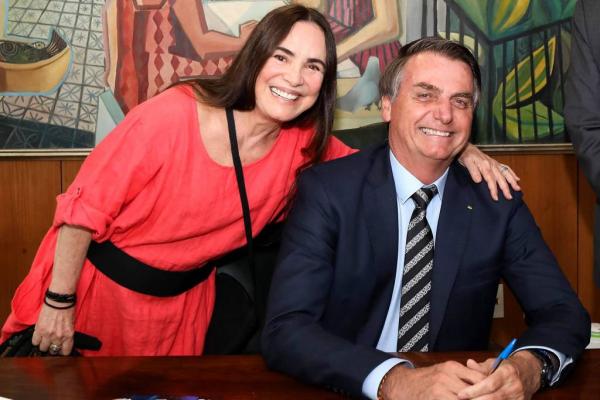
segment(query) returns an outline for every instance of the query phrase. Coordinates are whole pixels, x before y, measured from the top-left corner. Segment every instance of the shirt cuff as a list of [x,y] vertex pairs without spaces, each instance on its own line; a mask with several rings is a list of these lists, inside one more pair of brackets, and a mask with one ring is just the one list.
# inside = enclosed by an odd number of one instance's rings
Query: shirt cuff
[[[525,346],[514,351],[513,353],[523,350],[532,349],[538,349],[547,351],[553,353],[558,359],[560,364],[558,370],[554,375],[550,384],[551,386],[555,384],[559,379],[562,372],[564,368],[573,363],[573,357],[568,357],[564,354],[554,349],[543,346]],[[364,391],[364,384],[363,389]]]
[[414,368],[414,366],[410,361],[398,358],[391,358],[386,360],[373,369],[365,379],[362,386],[362,391],[363,395],[372,400],[377,400],[377,394],[379,385],[385,374],[395,366],[401,363],[407,364],[410,368]]

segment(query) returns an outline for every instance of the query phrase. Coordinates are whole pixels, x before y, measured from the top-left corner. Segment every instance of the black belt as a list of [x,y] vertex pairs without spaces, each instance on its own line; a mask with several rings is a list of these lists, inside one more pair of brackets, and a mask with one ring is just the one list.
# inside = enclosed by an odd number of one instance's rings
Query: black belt
[[120,285],[134,291],[144,294],[160,297],[176,296],[192,288],[208,278],[212,271],[219,263],[215,262],[187,271],[166,271],[148,265],[134,258],[115,246],[112,242],[108,241],[100,243],[92,241],[88,250],[87,257],[98,270]]

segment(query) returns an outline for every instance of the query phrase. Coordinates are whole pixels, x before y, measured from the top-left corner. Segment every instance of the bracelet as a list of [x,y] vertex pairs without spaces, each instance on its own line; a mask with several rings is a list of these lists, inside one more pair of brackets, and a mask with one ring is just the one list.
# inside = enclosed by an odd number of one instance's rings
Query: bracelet
[[62,310],[69,309],[75,306],[75,304],[77,303],[73,302],[65,306],[57,306],[52,304],[48,302],[48,298],[45,297],[44,300],[44,304],[45,304],[51,308],[58,310]]
[[45,298],[53,301],[59,303],[75,303],[76,301],[76,295],[75,293],[71,294],[61,294],[53,292],[48,289],[47,289],[45,294]]

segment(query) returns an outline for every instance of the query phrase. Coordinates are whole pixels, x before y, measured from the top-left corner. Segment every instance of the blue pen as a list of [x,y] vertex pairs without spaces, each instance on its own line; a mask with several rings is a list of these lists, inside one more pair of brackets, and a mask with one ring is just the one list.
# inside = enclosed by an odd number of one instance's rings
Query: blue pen
[[512,339],[511,341],[503,350],[495,360],[492,366],[490,374],[492,373],[498,368],[502,361],[506,359],[512,352],[516,343],[517,339]]

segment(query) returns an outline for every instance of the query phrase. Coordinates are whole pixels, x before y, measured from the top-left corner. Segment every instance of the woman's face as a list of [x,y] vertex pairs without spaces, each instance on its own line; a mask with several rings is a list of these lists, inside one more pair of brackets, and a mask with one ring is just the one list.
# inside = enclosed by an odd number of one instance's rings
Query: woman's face
[[257,78],[255,86],[256,105],[255,110],[265,121],[281,123],[292,120],[314,105],[319,95],[325,71],[326,53],[324,34],[318,25],[312,22],[300,21],[295,23],[287,36],[276,48],[274,52],[267,60]]

